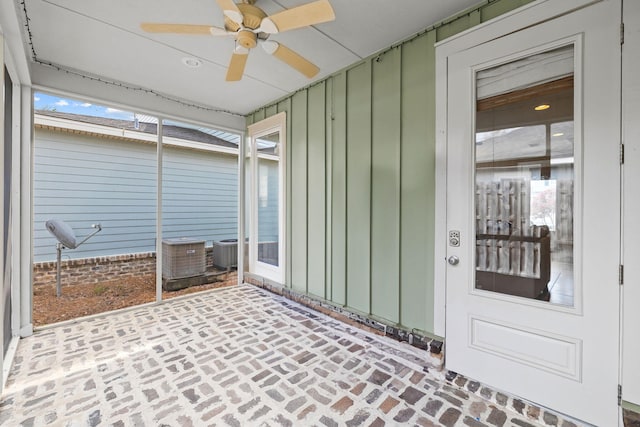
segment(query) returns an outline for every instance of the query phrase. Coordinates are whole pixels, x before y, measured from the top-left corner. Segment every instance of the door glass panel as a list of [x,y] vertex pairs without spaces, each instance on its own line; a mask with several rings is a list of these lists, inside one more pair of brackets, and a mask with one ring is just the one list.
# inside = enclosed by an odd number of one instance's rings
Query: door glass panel
[[257,163],[257,182],[256,195],[258,238],[257,261],[275,266],[279,266],[279,208],[280,204],[279,185],[280,135],[277,131],[256,139]]
[[574,171],[573,46],[571,45],[481,71],[476,73],[475,190],[476,264],[475,288],[570,306],[574,304],[573,258]]

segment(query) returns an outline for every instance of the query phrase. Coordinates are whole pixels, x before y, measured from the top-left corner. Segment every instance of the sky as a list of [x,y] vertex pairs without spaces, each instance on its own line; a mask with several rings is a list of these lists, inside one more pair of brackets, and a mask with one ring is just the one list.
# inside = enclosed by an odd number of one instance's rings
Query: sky
[[[96,105],[89,102],[81,101],[39,92],[34,93],[34,110],[45,110],[107,118],[127,120],[133,121],[135,116],[140,122],[151,123],[157,123],[157,118],[152,116],[126,111],[100,105]],[[167,120],[165,120],[164,124],[171,124],[184,127],[196,129],[236,144],[239,144],[239,135],[209,128]]]
[[134,112],[129,112],[81,101],[56,96],[38,92],[34,93],[34,108],[37,110],[47,109],[46,110],[68,113],[111,118],[118,119],[133,120],[134,116]]

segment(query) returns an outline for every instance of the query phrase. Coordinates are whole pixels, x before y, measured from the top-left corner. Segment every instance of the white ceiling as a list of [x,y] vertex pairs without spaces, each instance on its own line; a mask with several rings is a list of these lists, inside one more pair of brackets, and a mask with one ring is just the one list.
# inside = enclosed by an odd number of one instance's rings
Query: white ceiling
[[[375,53],[477,3],[479,0],[330,0],[337,16],[335,21],[273,35],[269,39],[277,41],[296,51],[320,67],[320,72],[312,81],[260,49],[251,50],[242,81],[225,82],[226,68],[234,46],[233,38],[193,35],[147,34],[139,28],[141,22],[200,24],[224,27],[222,12],[214,0],[24,0],[30,34],[37,61],[79,71],[83,74],[102,77],[107,80],[156,91],[172,98],[212,108],[245,114]],[[255,4],[269,14],[303,4],[310,0],[257,0]],[[181,62],[184,57],[197,57],[203,62],[200,68],[188,68]]]

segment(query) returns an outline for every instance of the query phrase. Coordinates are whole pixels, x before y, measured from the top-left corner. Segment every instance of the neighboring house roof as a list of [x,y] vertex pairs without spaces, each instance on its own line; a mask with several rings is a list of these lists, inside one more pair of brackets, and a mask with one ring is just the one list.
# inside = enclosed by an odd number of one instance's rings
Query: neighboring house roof
[[[139,122],[136,129],[134,121],[76,114],[45,110],[36,110],[35,113],[39,115],[107,127],[133,132],[139,132],[151,135],[157,135],[157,123]],[[235,144],[196,129],[172,125],[163,125],[163,136],[173,138],[194,142],[198,142],[236,149],[239,147]]]

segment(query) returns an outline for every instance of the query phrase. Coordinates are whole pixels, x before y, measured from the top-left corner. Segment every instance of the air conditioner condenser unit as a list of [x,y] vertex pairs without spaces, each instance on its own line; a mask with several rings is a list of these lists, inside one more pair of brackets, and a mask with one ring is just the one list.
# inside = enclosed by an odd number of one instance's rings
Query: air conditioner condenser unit
[[238,250],[238,243],[237,239],[225,239],[227,240],[215,241],[213,243],[213,248],[212,257],[214,266],[221,269],[229,269],[237,266]]
[[163,263],[162,270],[164,279],[176,279],[201,275],[205,273],[206,269],[205,255],[205,241],[189,238],[174,238],[170,239],[163,239]]

